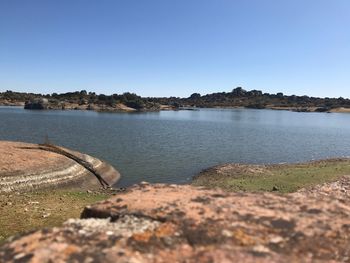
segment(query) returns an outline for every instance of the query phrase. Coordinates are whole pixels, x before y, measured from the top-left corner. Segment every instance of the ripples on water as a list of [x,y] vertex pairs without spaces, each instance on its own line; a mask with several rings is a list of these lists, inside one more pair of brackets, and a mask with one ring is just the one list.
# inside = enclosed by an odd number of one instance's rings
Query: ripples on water
[[0,107],[0,139],[38,143],[42,143],[47,134],[53,143],[84,152],[105,160],[112,164],[121,172],[122,176],[119,186],[127,186],[141,181],[175,183],[186,183],[200,170],[217,164],[230,162],[253,163],[268,163],[297,162],[331,157],[350,156],[350,114],[302,113],[283,111],[239,109],[202,109],[198,111],[166,111],[150,113],[100,113],[88,111],[28,111],[14,107]]

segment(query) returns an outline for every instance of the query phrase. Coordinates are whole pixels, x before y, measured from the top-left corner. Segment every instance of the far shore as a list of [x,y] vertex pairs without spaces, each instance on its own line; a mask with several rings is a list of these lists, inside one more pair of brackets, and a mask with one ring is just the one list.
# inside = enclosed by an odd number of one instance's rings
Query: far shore
[[[50,107],[45,110],[79,110],[84,111],[107,112],[129,113],[138,112],[148,112],[171,111],[183,110],[202,109],[199,107],[186,106],[182,107],[175,107],[168,105],[161,105],[156,109],[137,109],[127,106],[123,104],[118,104],[114,107],[103,105],[81,105],[74,103],[67,103],[64,108]],[[239,106],[222,106],[204,107],[202,108],[227,109],[263,109],[278,110],[298,112],[304,112],[339,113],[350,113],[350,108],[341,107],[328,109],[323,109],[316,107],[283,107],[270,105],[260,108],[249,107]],[[24,107],[25,102],[15,102],[17,103],[1,102],[0,100],[0,106],[5,107]]]
[[350,108],[338,107],[340,108],[335,108],[323,111],[317,110],[321,108],[315,107],[284,107],[272,106],[268,106],[261,108],[256,108],[240,106],[216,106],[211,108],[222,109],[254,109],[258,110],[262,109],[275,110],[287,111],[300,112],[304,112],[329,113],[350,113]]
[[272,107],[267,107],[267,109],[278,110],[285,110],[297,112],[317,112],[336,113],[350,113],[350,108],[346,108],[342,107],[329,109],[330,110],[319,111],[320,108],[314,107],[280,107],[270,106]]
[[339,107],[341,108],[337,108],[330,110],[330,112],[335,113],[350,113],[350,108],[349,108]]

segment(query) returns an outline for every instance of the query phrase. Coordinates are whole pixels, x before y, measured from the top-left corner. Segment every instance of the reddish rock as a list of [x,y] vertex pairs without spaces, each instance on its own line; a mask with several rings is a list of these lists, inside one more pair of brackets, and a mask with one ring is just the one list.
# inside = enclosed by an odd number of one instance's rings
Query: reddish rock
[[283,195],[268,193],[229,193],[218,190],[211,190],[184,185],[153,185],[142,183],[114,196],[110,199],[85,208],[80,219],[70,219],[60,228],[39,231],[9,241],[0,248],[0,261],[5,262],[143,262],[298,262],[350,262],[350,177],[343,177],[341,180],[310,189],[305,189],[296,193]]

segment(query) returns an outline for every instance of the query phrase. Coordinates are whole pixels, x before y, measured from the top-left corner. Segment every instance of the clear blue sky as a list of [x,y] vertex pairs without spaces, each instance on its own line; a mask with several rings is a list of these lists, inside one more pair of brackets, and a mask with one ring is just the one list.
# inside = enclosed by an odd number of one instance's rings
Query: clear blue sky
[[339,97],[350,97],[350,0],[344,0],[109,0],[0,0],[0,91],[11,90],[46,93],[74,91],[83,89],[108,94],[130,91],[145,96],[188,96],[195,91],[204,94],[220,91],[228,91],[237,86],[274,93],[281,91],[287,94]]

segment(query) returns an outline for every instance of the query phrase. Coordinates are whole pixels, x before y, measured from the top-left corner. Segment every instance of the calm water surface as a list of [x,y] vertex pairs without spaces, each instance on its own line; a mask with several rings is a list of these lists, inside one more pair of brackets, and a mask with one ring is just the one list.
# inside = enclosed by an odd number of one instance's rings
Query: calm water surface
[[9,140],[42,143],[46,135],[56,144],[87,153],[107,161],[116,167],[122,173],[122,179],[117,186],[127,186],[141,181],[175,183],[185,183],[191,180],[191,177],[203,169],[217,164],[230,162],[253,163],[269,163],[296,162],[331,157],[350,156],[350,114],[304,113],[297,113],[285,111],[234,109],[204,109],[197,111],[167,111],[152,113],[99,113],[88,111],[29,111],[13,107],[0,107],[0,140]]

